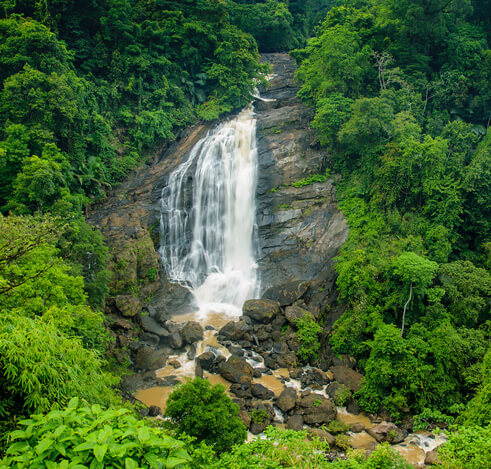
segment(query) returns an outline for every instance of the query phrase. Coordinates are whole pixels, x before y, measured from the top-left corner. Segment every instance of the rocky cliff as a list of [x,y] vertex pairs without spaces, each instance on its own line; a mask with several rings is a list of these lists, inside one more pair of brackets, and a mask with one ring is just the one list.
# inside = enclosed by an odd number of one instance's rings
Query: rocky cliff
[[[328,155],[320,148],[310,127],[311,111],[295,97],[298,89],[294,82],[295,62],[286,54],[266,54],[263,59],[273,66],[273,76],[262,96],[265,100],[256,100],[255,105],[259,160],[257,194],[257,219],[261,251],[258,263],[263,291],[272,286],[294,280],[309,280],[311,287],[304,298],[312,311],[321,311],[335,297],[333,285],[335,276],[332,267],[334,257],[347,236],[348,230],[345,220],[337,208],[334,179],[297,187],[293,184],[316,173],[323,173],[329,164]],[[189,298],[186,290],[168,284],[159,264],[159,239],[160,195],[169,175],[187,156],[192,147],[210,129],[210,125],[198,125],[183,132],[177,140],[136,171],[101,204],[94,209],[88,220],[102,230],[110,247],[112,256],[110,269],[115,273],[112,282],[112,295],[108,302],[109,311],[133,317],[149,304],[157,308],[160,315],[171,314],[182,297]]]
[[[263,58],[273,66],[273,76],[266,91],[261,96],[269,101],[256,101],[255,108],[257,113],[259,176],[257,194],[258,213],[257,218],[261,247],[261,256],[259,260],[260,273],[263,290],[275,285],[298,279],[312,281],[310,300],[315,308],[323,307],[333,286],[334,274],[332,267],[332,259],[348,236],[347,223],[337,208],[336,194],[333,179],[297,187],[299,182],[314,174],[324,174],[329,165],[328,155],[319,146],[309,124],[313,112],[300,102],[296,96],[298,89],[294,81],[295,62],[286,54],[265,54]],[[323,295],[318,295],[320,288]]]

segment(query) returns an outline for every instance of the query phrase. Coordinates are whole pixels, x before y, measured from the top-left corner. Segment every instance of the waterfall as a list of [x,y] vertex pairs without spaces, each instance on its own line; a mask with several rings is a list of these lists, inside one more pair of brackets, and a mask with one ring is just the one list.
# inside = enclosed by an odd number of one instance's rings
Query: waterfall
[[255,225],[255,198],[257,165],[256,126],[252,106],[248,106],[235,118],[221,124],[196,144],[185,161],[171,174],[167,186],[162,190],[161,209],[161,256],[169,280],[187,286],[193,292],[202,315],[208,312],[222,312],[234,316],[239,316],[243,302],[257,294],[258,284],[256,270],[257,232]]

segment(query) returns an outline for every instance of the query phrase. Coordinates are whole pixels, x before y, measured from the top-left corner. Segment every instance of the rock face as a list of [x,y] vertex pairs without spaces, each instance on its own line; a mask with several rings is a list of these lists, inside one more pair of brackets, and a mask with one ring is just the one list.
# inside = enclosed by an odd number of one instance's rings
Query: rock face
[[[262,285],[266,288],[295,280],[313,280],[332,268],[332,260],[347,237],[348,231],[345,219],[338,209],[333,179],[303,186],[297,182],[316,173],[324,173],[328,165],[328,155],[321,149],[309,124],[313,113],[295,97],[299,89],[294,80],[295,61],[286,54],[264,54],[263,59],[271,64],[275,75],[262,97],[275,100],[266,102],[256,101],[258,155],[257,218],[262,255],[258,262]],[[328,292],[325,288],[322,296],[327,296]]]
[[349,388],[352,392],[356,392],[360,390],[361,386],[362,375],[354,370],[348,367],[344,366],[335,366],[331,368],[334,375],[335,380],[339,383],[344,385]]

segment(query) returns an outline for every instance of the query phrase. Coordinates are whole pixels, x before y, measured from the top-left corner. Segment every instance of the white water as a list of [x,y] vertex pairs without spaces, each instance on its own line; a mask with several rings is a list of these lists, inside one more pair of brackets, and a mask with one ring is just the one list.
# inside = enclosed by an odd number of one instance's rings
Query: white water
[[257,168],[256,125],[251,105],[236,117],[220,125],[195,145],[186,161],[171,174],[167,185],[162,192],[161,206],[162,260],[169,280],[189,287],[195,296],[199,308],[198,317],[204,318],[210,312],[220,312],[236,317],[240,315],[243,302],[254,297],[258,289],[256,257],[257,241],[255,226],[255,197]]

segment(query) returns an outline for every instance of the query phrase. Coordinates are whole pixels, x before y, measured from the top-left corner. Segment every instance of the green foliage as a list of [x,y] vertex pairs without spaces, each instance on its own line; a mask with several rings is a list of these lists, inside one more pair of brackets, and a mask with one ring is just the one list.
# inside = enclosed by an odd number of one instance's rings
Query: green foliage
[[488,391],[480,376],[489,338],[489,276],[486,250],[489,242],[490,192],[491,184],[489,118],[489,86],[485,89],[489,66],[488,23],[476,19],[469,2],[366,0],[335,5],[304,49],[292,52],[299,63],[297,75],[302,85],[299,96],[315,108],[313,123],[320,142],[331,152],[334,168],[344,176],[337,189],[341,207],[350,227],[350,235],[337,258],[338,288],[347,308],[334,327],[330,340],[335,352],[353,354],[366,375],[358,399],[364,409],[375,413],[382,405],[398,418],[409,411],[429,417],[449,415],[448,422],[464,408],[464,403],[478,391],[467,411],[470,421],[479,421],[476,408],[487,415]]
[[269,416],[268,412],[264,409],[256,409],[251,412],[251,420],[255,423],[260,425],[266,420],[270,417]]
[[455,418],[451,416],[442,413],[436,410],[424,409],[421,413],[415,416],[414,418],[413,431],[425,430],[430,430],[432,425],[436,425],[440,427],[446,427],[453,424],[455,422]]
[[223,454],[219,462],[213,467],[223,469],[266,469],[295,468],[302,469],[327,467],[328,461],[325,453],[328,449],[327,443],[321,442],[317,439],[307,440],[305,431],[299,432],[291,430],[281,430],[269,425],[264,432],[266,436],[265,440],[259,437],[249,443],[234,447],[230,453]]
[[471,426],[460,427],[457,431],[450,434],[448,442],[441,446],[438,451],[441,460],[440,467],[447,469],[482,469],[491,465],[491,427],[488,420],[488,425],[483,427]]
[[304,315],[303,317],[296,320],[295,325],[297,329],[297,338],[300,346],[296,353],[303,361],[308,361],[316,359],[320,348],[319,335],[322,331],[322,327],[316,323],[314,319],[308,315]]
[[344,385],[341,385],[336,391],[334,396],[334,400],[337,406],[342,406],[346,404],[352,397],[352,394],[349,388]]
[[331,420],[327,426],[327,431],[328,431],[335,434],[340,433],[344,433],[348,431],[349,430],[349,426],[343,422],[339,420]]
[[73,396],[81,396],[93,402],[107,403],[115,399],[112,387],[117,380],[105,370],[105,363],[102,357],[108,341],[108,334],[103,325],[103,315],[88,306],[82,277],[72,275],[69,264],[58,257],[57,243],[65,228],[59,219],[48,216],[0,216],[0,415],[0,433],[4,432],[3,426],[17,416],[36,411],[45,411],[64,404]]
[[38,468],[51,467],[70,468],[81,467],[101,468],[112,467],[116,468],[189,467],[190,456],[183,447],[184,443],[169,436],[162,430],[136,418],[127,408],[104,409],[97,405],[80,405],[78,398],[72,398],[66,409],[52,411],[45,415],[37,414],[19,423],[20,428],[9,435],[10,445],[6,451],[7,456],[0,463],[1,468]]
[[218,453],[230,450],[234,444],[239,444],[244,442],[247,432],[244,425],[238,416],[239,408],[226,394],[222,385],[211,385],[207,380],[196,378],[194,380],[178,386],[169,397],[167,403],[166,414],[176,426],[177,431],[197,438],[199,442],[203,441],[212,447]]
[[321,182],[325,182],[330,176],[330,172],[327,168],[324,174],[315,174],[307,178],[296,181],[292,183],[292,187],[298,188],[306,186],[311,184]]
[[413,467],[410,463],[406,462],[400,454],[391,448],[388,443],[382,443],[371,453],[369,457],[365,457],[364,452],[359,453],[355,452],[345,461],[341,460],[335,462],[331,465],[332,469],[410,469]]

